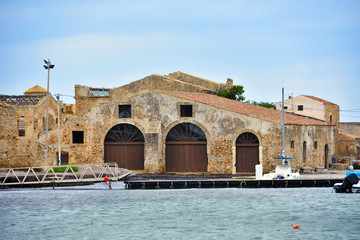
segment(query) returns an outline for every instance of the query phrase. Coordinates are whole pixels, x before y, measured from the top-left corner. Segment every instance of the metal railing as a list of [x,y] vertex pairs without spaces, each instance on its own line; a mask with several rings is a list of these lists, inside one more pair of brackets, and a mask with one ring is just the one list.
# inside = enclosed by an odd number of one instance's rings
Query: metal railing
[[[10,168],[0,168],[0,186],[33,185],[38,185],[68,183],[103,182],[106,175],[110,181],[117,181],[130,174],[130,171],[119,169],[117,163],[105,163],[103,164],[77,165],[51,166],[43,167],[32,167]],[[64,168],[61,172],[57,172],[59,168]]]

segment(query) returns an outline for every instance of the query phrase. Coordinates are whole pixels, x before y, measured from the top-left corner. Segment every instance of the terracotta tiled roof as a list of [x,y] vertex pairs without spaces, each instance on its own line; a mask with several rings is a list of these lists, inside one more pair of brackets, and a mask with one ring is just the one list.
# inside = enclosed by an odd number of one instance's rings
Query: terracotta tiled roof
[[[281,112],[273,109],[262,107],[247,103],[229,99],[210,94],[200,93],[177,92],[163,91],[159,91],[165,94],[205,104],[228,110],[242,114],[256,117],[268,120],[279,123],[281,123],[282,116]],[[329,126],[334,125],[327,122],[307,117],[285,112],[285,124],[292,125],[325,125]]]
[[330,104],[337,105],[333,103],[322,99],[317,97],[306,95],[301,95],[303,96],[314,100],[325,104]]

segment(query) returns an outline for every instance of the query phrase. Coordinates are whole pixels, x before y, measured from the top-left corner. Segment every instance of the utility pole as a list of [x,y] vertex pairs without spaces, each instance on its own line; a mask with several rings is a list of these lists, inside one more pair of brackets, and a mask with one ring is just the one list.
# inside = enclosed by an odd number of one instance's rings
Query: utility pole
[[60,94],[58,93],[56,97],[57,97],[58,103],[58,110],[57,108],[58,112],[58,164],[60,167],[61,163],[61,142],[60,138],[61,140],[60,133],[60,110],[59,106]]
[[47,166],[48,148],[48,117],[49,99],[49,83],[50,73],[50,69],[54,68],[54,65],[51,65],[51,62],[49,58],[48,61],[44,60],[44,61],[46,65],[43,65],[45,69],[49,70],[48,71],[47,86],[47,96],[46,113],[46,128],[45,145],[45,169]]
[[284,88],[282,88],[282,159],[283,157],[282,162],[283,166],[285,163],[285,135],[284,118]]

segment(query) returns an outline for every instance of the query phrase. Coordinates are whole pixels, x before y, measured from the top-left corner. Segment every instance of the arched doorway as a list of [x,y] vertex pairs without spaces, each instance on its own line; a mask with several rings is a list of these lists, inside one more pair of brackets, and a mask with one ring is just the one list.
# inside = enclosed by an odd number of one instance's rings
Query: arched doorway
[[181,123],[172,128],[168,134],[166,140],[166,172],[207,172],[207,166],[208,162],[207,155],[207,142],[205,134],[197,125],[190,123]]
[[244,132],[246,133],[243,133],[237,138],[236,143],[236,172],[250,173],[254,173],[255,171],[255,165],[259,164],[259,141],[255,134],[248,132]]
[[105,138],[105,148],[104,155],[105,162],[116,162],[120,168],[125,168],[131,170],[144,170],[144,137],[140,130],[136,127],[130,124],[119,124],[110,129]]
[[325,169],[328,168],[329,163],[328,160],[328,153],[329,149],[327,144],[326,143],[325,148],[324,152],[325,150],[324,155],[325,159],[324,160],[325,166],[324,167]]

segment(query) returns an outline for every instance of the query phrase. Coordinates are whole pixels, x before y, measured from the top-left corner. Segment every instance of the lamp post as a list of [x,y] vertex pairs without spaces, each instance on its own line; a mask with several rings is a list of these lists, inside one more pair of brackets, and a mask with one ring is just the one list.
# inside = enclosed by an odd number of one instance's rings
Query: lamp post
[[48,71],[47,86],[47,96],[46,113],[46,128],[45,145],[45,168],[47,167],[47,163],[48,147],[48,117],[49,99],[49,83],[50,73],[50,69],[54,68],[54,65],[51,65],[51,62],[49,58],[48,61],[44,60],[44,61],[46,65],[43,65],[45,69],[49,70]]

